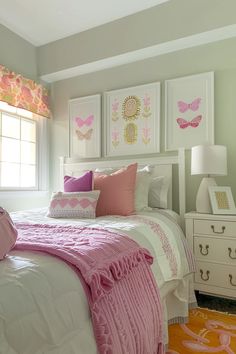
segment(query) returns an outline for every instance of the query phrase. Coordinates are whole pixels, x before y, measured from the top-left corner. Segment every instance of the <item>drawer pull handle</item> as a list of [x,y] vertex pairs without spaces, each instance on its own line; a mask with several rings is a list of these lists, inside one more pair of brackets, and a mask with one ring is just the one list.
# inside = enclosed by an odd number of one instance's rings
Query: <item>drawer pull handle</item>
[[229,246],[228,250],[229,252],[229,257],[232,259],[236,259],[236,249],[235,249],[234,253],[235,251],[235,256],[230,255],[232,254],[232,250]]
[[209,253],[209,245],[206,245],[205,247],[205,251],[203,251],[203,247],[201,243],[199,246],[200,250],[200,253],[205,256],[207,256]]
[[236,287],[236,283],[233,283],[233,279],[232,281],[233,277],[230,273],[229,275],[230,283],[231,285]]
[[222,226],[222,230],[220,231],[215,231],[215,229],[214,225],[211,225],[211,227],[212,231],[216,234],[223,234],[225,230],[225,226]]
[[208,269],[206,272],[206,277],[203,276],[203,271],[201,268],[200,271],[201,279],[204,281],[208,281],[209,279],[210,272]]

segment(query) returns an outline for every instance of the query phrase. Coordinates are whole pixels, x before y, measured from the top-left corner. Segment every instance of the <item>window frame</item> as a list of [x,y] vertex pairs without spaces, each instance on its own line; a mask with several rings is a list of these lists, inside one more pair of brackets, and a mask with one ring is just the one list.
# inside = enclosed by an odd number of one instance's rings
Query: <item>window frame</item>
[[[35,186],[31,187],[4,187],[0,185],[0,194],[8,194],[17,193],[21,194],[23,192],[29,192],[36,193],[48,190],[48,184],[49,179],[47,174],[48,166],[48,149],[47,126],[47,119],[43,117],[40,117],[32,113],[32,118],[25,116],[22,114],[17,113],[17,108],[15,113],[0,108],[0,114],[2,117],[2,113],[4,113],[15,118],[19,118],[21,123],[21,119],[26,120],[33,120],[36,125],[36,138],[35,145],[36,143],[35,179]],[[2,138],[2,131],[0,136]],[[20,135],[20,141],[22,141]]]

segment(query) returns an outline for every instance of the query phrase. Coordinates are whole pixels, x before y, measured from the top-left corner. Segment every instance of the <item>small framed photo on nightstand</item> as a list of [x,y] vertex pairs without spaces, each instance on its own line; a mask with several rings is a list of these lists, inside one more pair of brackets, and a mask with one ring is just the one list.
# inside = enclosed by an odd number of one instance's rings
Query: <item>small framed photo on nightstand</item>
[[210,186],[208,188],[213,214],[231,214],[236,215],[236,210],[234,201],[230,187],[218,186]]

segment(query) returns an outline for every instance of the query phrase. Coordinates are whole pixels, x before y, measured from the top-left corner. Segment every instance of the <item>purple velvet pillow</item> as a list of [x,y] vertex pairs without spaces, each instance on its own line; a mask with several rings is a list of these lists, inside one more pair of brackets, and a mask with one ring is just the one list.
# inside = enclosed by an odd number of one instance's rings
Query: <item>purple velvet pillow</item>
[[92,171],[88,171],[83,175],[79,177],[65,176],[64,177],[64,191],[67,192],[80,192],[91,191],[93,188],[93,173]]

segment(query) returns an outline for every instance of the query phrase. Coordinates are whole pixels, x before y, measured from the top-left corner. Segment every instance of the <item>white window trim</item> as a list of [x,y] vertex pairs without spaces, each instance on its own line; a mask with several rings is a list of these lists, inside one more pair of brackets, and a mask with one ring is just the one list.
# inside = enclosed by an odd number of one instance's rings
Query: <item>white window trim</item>
[[[36,161],[35,165],[36,169],[35,168],[36,176],[36,182],[34,187],[4,187],[0,186],[0,191],[7,192],[29,191],[38,191],[39,189],[39,158],[40,142],[39,138],[40,124],[39,124],[37,116],[33,115],[33,118],[25,117],[22,115],[16,113],[4,111],[5,110],[1,110],[1,112],[7,113],[5,114],[14,118],[17,118],[21,120],[24,119],[29,120],[33,120],[36,124]],[[20,136],[20,141],[22,141],[21,138]]]
[[47,118],[42,117],[38,117],[38,120],[41,120],[39,126],[38,132],[39,136],[38,157],[38,191],[48,191],[49,189],[49,123]]
[[[40,117],[35,115],[33,120],[36,120],[37,128],[37,138],[39,142],[37,145],[36,158],[36,187],[28,188],[18,188],[0,187],[0,194],[1,198],[20,197],[31,197],[38,196],[38,197],[47,195],[49,192],[49,147],[48,124],[48,118]],[[14,113],[0,109],[7,114],[14,115]],[[23,118],[28,118],[21,115],[17,115]]]

